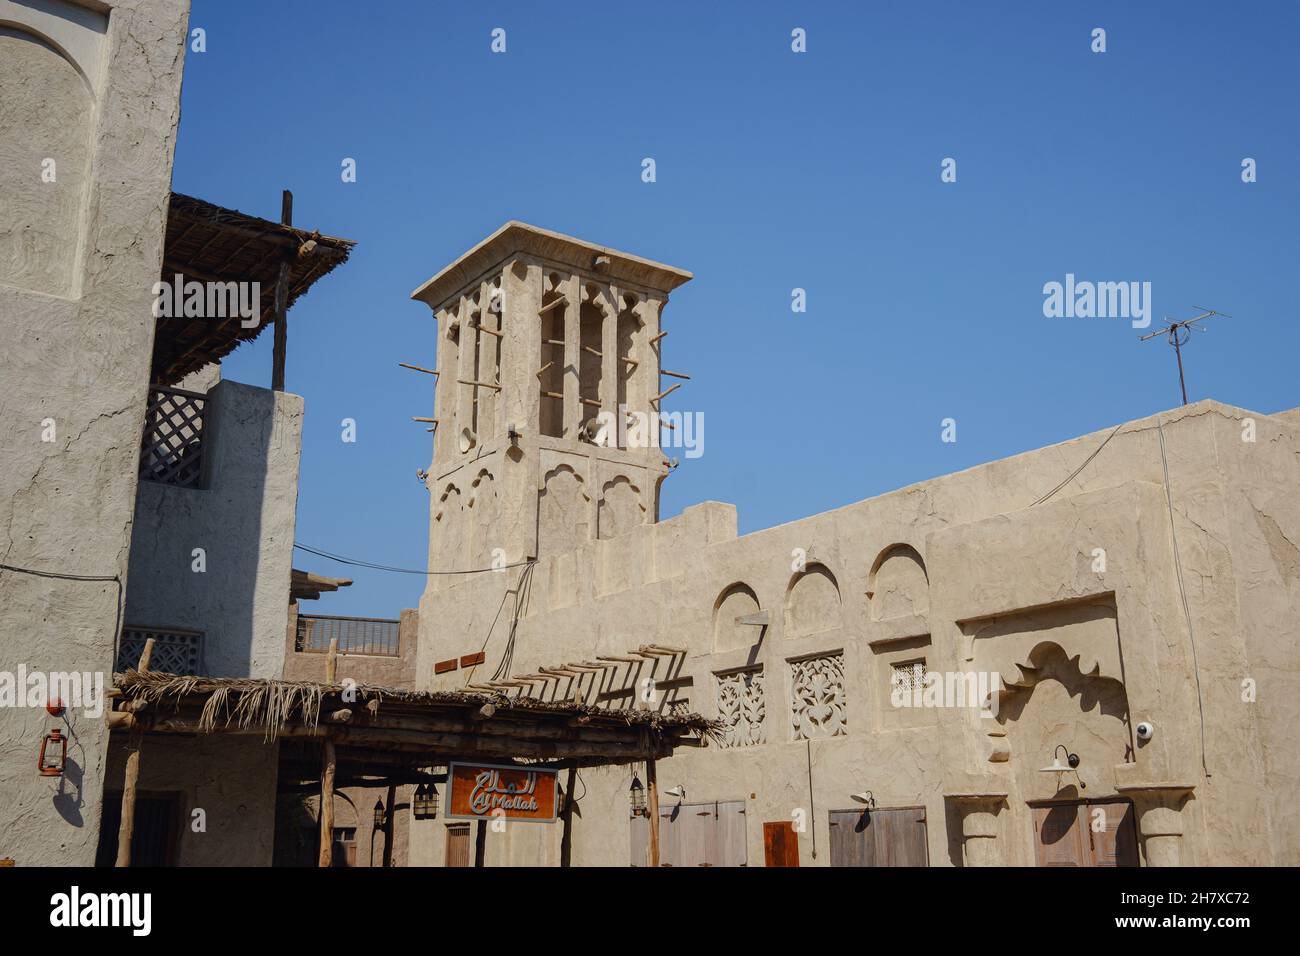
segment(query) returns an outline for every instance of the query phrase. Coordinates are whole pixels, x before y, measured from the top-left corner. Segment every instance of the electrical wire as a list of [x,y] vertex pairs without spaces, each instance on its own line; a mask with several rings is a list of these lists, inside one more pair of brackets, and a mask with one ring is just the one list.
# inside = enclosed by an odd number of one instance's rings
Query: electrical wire
[[294,548],[343,564],[374,570],[429,576],[484,573],[501,571],[510,568],[535,564],[535,559],[494,567],[464,570],[446,571],[432,571],[389,566],[335,554],[295,542]]
[[113,633],[113,665],[115,668],[120,650],[120,643],[123,609],[123,589],[119,575],[81,575],[59,572],[46,571],[5,564],[0,564],[0,571],[8,571],[52,579],[86,582],[111,582],[115,584],[117,592]]
[[1117,425],[1101,444],[1067,477],[1055,487],[1037,500],[1030,507],[1044,503],[1052,497],[1083,471],[1086,467],[1100,452],[1123,426],[1123,423]]
[[1184,578],[1174,521],[1174,515],[1165,443],[1161,421],[1157,416],[1157,426],[1172,540],[1176,573],[1182,605],[1186,621],[1192,653],[1200,723],[1200,740],[1201,760],[1203,772],[1207,778],[1211,776],[1207,768],[1205,737],[1205,718],[1198,658],[1192,620],[1184,582]]

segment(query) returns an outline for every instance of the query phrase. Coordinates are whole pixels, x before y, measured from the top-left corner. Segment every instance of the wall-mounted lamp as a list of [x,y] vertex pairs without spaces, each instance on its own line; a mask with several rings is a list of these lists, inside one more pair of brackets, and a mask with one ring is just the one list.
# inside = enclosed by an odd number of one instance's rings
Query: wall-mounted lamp
[[419,784],[413,794],[412,809],[416,818],[429,819],[436,818],[439,807],[439,792],[433,782]]
[[646,799],[644,787],[637,776],[634,774],[629,790],[630,810],[630,816],[635,817],[646,815]]
[[383,828],[385,819],[385,810],[382,801],[377,800],[374,809],[373,819],[374,821],[374,828],[377,830]]
[[[1058,744],[1053,752],[1053,761],[1051,765],[1040,768],[1040,772],[1057,774],[1057,785],[1060,786],[1060,773],[1075,772],[1081,789],[1087,787],[1078,776],[1077,769],[1080,763],[1080,757],[1075,753],[1071,753],[1065,744]],[[1065,751],[1066,757],[1066,765],[1061,764],[1059,755],[1061,751]]]
[[869,790],[857,793],[850,794],[851,799],[870,808],[875,808],[875,799],[873,793]]
[[686,789],[681,785],[676,785],[664,791],[665,795],[667,796],[676,798],[680,804],[685,798],[686,794]]
[[63,736],[60,728],[54,727],[42,740],[38,757],[38,771],[41,776],[58,777],[63,775],[66,762],[67,746],[67,737]]

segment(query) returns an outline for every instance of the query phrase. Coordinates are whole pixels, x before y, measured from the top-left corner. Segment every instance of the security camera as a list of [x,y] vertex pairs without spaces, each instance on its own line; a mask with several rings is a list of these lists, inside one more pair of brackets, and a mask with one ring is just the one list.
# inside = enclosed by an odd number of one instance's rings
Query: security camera
[[1154,736],[1155,727],[1151,722],[1143,721],[1136,724],[1136,733],[1139,740],[1148,741]]

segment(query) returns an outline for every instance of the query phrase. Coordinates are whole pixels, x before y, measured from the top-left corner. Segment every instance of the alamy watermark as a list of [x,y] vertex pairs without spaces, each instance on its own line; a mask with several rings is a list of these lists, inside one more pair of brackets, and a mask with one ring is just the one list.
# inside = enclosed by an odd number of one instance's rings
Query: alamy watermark
[[704,416],[702,412],[657,412],[629,411],[626,405],[620,404],[617,414],[603,410],[593,419],[594,425],[590,440],[603,447],[635,448],[666,447],[683,449],[685,458],[692,459],[701,457],[704,451]]
[[979,708],[981,717],[993,718],[997,717],[1002,687],[1002,678],[998,672],[959,671],[953,672],[926,671],[922,662],[909,666],[896,667],[891,675],[891,704],[896,708]]
[[1050,281],[1043,285],[1044,302],[1043,315],[1050,318],[1129,318],[1133,328],[1147,328],[1151,322],[1151,281],[1108,282],[1076,281],[1074,273],[1066,273],[1065,282]]
[[176,273],[172,283],[159,280],[150,289],[155,298],[151,311],[156,318],[240,318],[242,328],[255,328],[260,322],[261,282],[185,281],[183,275]]
[[104,712],[104,672],[60,672],[28,671],[25,665],[20,664],[16,672],[0,671],[0,708],[17,708],[22,707],[43,708],[54,701],[69,709],[81,709],[89,718],[99,718]]

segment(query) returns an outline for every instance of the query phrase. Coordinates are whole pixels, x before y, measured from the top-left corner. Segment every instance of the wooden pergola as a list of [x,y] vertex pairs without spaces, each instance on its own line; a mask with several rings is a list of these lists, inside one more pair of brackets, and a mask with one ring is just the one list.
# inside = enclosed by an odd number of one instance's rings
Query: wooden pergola
[[143,741],[146,736],[226,734],[319,745],[321,802],[319,866],[332,865],[333,799],[340,763],[354,785],[364,776],[388,785],[427,779],[427,769],[457,760],[508,763],[539,769],[567,769],[569,794],[578,768],[646,762],[651,864],[658,865],[658,822],[655,762],[683,746],[702,747],[717,736],[716,723],[696,714],[660,712],[649,708],[617,709],[570,700],[545,700],[488,690],[416,691],[336,682],[334,653],[329,654],[326,679],[322,683],[250,678],[215,678],[166,674],[149,669],[153,641],[148,641],[137,668],[114,675],[113,706],[105,715],[110,729],[129,735],[116,865],[130,866],[135,801]]

